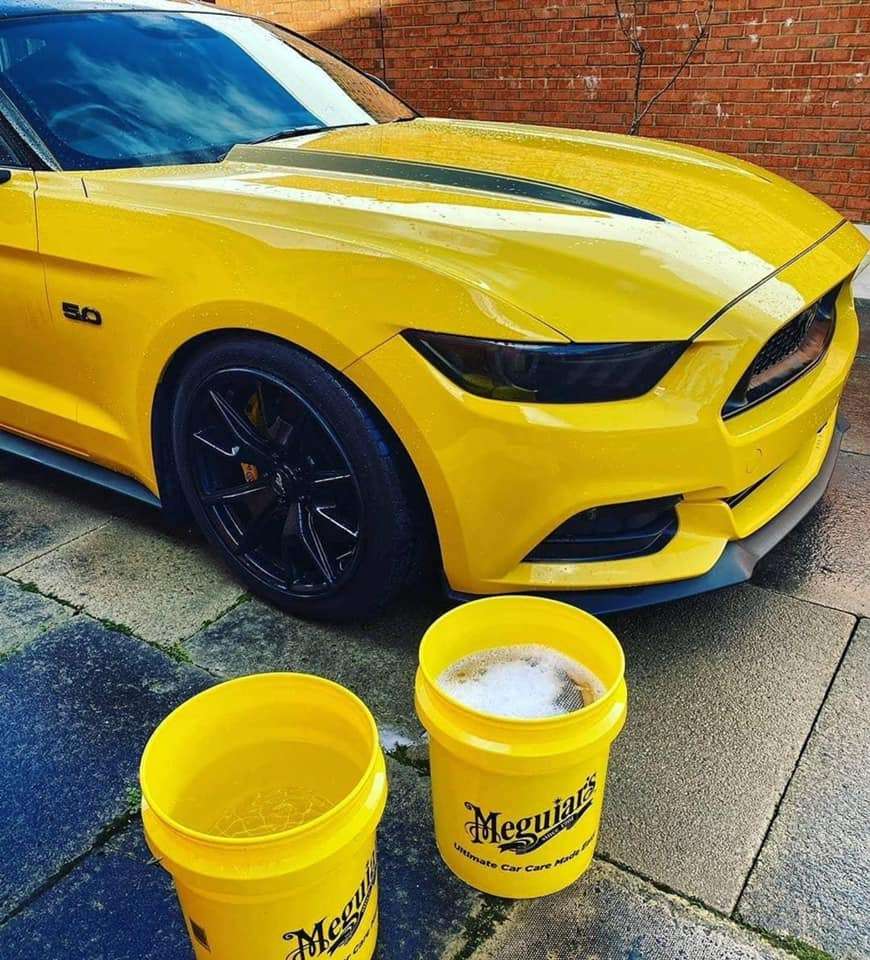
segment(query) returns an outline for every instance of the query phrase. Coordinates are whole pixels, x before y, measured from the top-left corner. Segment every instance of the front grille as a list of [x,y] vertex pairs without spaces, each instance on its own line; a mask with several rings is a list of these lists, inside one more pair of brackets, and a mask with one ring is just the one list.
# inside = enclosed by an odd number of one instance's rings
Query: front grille
[[740,381],[723,408],[723,417],[727,418],[742,412],[774,394],[811,370],[823,357],[833,336],[835,327],[835,304],[839,290],[839,286],[807,308],[778,331],[768,340]]
[[759,354],[752,367],[753,376],[757,377],[763,374],[771,368],[794,355],[805,341],[816,319],[817,304],[802,313],[771,338]]

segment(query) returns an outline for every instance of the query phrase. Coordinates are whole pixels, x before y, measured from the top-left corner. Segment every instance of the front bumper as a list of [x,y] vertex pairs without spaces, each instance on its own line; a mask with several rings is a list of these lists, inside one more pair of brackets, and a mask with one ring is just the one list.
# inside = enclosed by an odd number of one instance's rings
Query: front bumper
[[[658,387],[643,397],[619,402],[567,405],[506,403],[469,395],[444,377],[399,336],[390,340],[345,370],[390,422],[415,464],[433,509],[449,591],[456,597],[545,592],[596,609],[621,609],[706,590],[747,578],[760,544],[772,544],[792,527],[836,453],[836,411],[857,348],[858,324],[848,282],[841,286],[834,337],[822,361],[794,383],[746,412],[723,421],[722,409],[727,397],[771,334],[803,309],[842,282],[855,265],[851,236],[836,234],[732,307],[698,337]],[[662,550],[648,555],[588,562],[564,561],[527,562],[529,553],[567,519],[593,507],[677,496],[678,531]]]
[[[793,530],[819,502],[828,488],[848,424],[841,418],[836,424],[831,442],[818,475],[782,512],[751,535],[741,540],[729,542],[719,560],[707,573],[685,580],[619,589],[580,591],[563,591],[558,594],[558,600],[597,614],[609,614],[682,599],[749,581],[757,564]],[[474,600],[477,596],[447,589],[448,596],[459,603]]]

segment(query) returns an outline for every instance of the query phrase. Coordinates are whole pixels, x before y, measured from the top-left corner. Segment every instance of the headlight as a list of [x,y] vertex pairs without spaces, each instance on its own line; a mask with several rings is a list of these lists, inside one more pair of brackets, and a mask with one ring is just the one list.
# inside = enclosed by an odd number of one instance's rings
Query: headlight
[[634,398],[643,395],[657,384],[687,348],[688,342],[658,342],[583,344],[543,344],[492,340],[408,330],[403,335],[416,349],[452,381],[471,393],[498,400],[552,403],[577,403],[609,401]]

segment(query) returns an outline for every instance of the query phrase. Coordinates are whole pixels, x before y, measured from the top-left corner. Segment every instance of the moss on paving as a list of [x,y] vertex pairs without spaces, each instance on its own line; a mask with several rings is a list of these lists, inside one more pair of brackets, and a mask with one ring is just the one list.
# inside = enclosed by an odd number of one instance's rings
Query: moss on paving
[[194,636],[210,627],[222,619],[228,614],[241,605],[249,602],[253,599],[250,594],[244,593],[238,597],[228,606],[213,617],[202,622],[191,636]]
[[34,581],[20,581],[9,578],[11,582],[17,584],[20,589],[24,592],[31,593],[53,601],[69,608],[77,612],[81,612],[82,608],[71,602],[63,598],[42,589]]
[[756,934],[772,945],[786,952],[799,960],[836,960],[833,956],[827,952],[811,945],[794,936],[781,936],[760,928],[745,924],[736,917],[735,921],[743,928]]
[[465,941],[451,960],[469,960],[477,950],[493,936],[500,925],[509,917],[511,902],[488,895],[484,895],[479,907],[467,920],[461,935]]
[[135,814],[140,810],[142,799],[142,794],[140,786],[134,783],[128,786],[125,793],[125,799],[130,812]]
[[187,664],[193,664],[194,662],[190,654],[186,649],[181,642],[177,642],[169,646],[154,645],[160,650],[168,656],[175,662]]
[[133,629],[125,624],[106,618],[97,618],[101,624],[110,630],[127,636],[135,637],[136,635]]
[[431,777],[431,772],[428,758],[416,755],[412,752],[412,748],[404,744],[399,744],[390,751],[386,751],[387,755],[392,759],[401,764],[412,768],[425,777]]

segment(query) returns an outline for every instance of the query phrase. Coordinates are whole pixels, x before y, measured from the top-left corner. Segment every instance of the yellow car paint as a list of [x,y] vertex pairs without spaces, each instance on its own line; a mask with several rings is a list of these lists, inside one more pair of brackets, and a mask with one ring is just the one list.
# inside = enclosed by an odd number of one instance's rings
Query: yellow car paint
[[[71,173],[14,174],[23,223],[1,250],[0,281],[15,277],[18,312],[16,371],[0,370],[0,395],[25,398],[24,404],[0,400],[3,426],[71,450],[160,490],[151,443],[155,392],[173,357],[195,338],[226,330],[250,330],[286,339],[343,371],[376,405],[402,440],[419,473],[435,516],[445,573],[452,589],[475,593],[629,585],[685,578],[710,570],[727,542],[754,530],[782,508],[816,473],[857,344],[857,326],[848,283],[840,295],[836,336],[822,364],[777,395],[728,422],[719,417],[723,402],[769,336],[819,296],[850,276],[867,250],[865,239],[825,204],[758,167],[702,150],[614,135],[420,118],[408,123],[336,131],[231,151],[224,163]],[[640,398],[604,404],[560,405],[505,403],[469,395],[447,380],[397,334],[408,328],[531,342],[683,340],[703,331],[654,391]],[[586,507],[671,494],[682,494],[679,533],[661,553],[629,560],[576,564],[523,563],[526,552],[567,518]],[[296,151],[355,154],[476,169],[577,188],[638,207],[662,219],[633,218],[453,187],[294,168]],[[99,308],[103,325],[72,324],[62,316],[65,300]],[[776,469],[778,473],[733,512],[721,501]]]
[[[53,341],[53,326],[47,310],[43,267],[39,255],[38,246],[35,175],[30,171],[16,169],[9,171],[10,179],[2,184],[3,220],[0,248],[0,309],[4,318],[4,329],[8,330],[0,352],[0,422],[15,426],[19,432],[39,437],[52,435],[60,445],[70,441],[69,428],[75,417],[75,399],[43,375],[43,364]],[[58,428],[60,420],[66,425]]]

